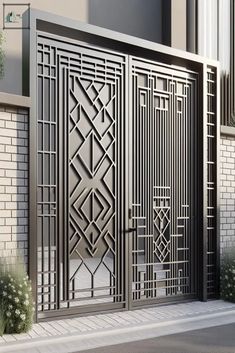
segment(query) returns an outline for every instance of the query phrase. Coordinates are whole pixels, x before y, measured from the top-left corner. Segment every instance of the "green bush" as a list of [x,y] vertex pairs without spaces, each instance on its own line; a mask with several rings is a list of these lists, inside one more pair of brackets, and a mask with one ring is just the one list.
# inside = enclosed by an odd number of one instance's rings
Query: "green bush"
[[231,302],[235,302],[235,260],[234,256],[226,256],[223,263],[221,267],[221,297],[225,300],[227,300]]
[[5,318],[3,305],[1,305],[0,308],[0,335],[1,337],[4,333],[6,325],[6,321]]
[[25,271],[23,266],[19,265],[10,265],[6,266],[1,266],[0,273],[0,334],[7,333],[16,333],[27,332],[31,328],[33,321],[33,316],[34,306],[31,289],[31,284]]

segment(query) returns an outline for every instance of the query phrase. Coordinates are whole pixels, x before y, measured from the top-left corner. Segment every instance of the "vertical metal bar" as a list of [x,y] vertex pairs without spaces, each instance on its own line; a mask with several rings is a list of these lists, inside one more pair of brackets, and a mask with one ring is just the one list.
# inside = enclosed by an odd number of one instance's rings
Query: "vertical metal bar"
[[216,87],[215,86],[216,91],[215,93],[216,107],[215,131],[216,157],[216,174],[215,179],[216,177],[214,188],[215,186],[215,194],[216,192],[215,202],[216,204],[214,205],[216,212],[215,227],[216,227],[215,231],[216,239],[216,275],[215,292],[217,297],[221,296],[220,295],[220,120],[220,81],[220,71],[218,66],[215,70],[216,70],[216,75],[215,79]]
[[[48,204],[49,212],[48,223],[49,221],[48,228],[48,304],[48,310],[51,310],[51,218],[52,220],[51,211],[52,213],[51,206],[51,191],[52,179],[51,170],[54,166],[52,164],[53,159],[53,155],[51,145],[51,133],[52,129],[51,118],[51,81],[52,83],[51,76],[51,67],[50,65],[49,78],[49,113],[49,117],[48,130],[49,128],[48,135],[49,133],[48,140],[48,149],[50,157],[49,160],[49,164],[50,172],[49,177],[48,196],[49,206]],[[51,60],[49,60],[49,64],[51,65]],[[51,46],[50,48],[50,55],[51,53]]]
[[37,152],[38,141],[37,134],[37,96],[38,92],[37,85],[37,47],[36,24],[36,19],[33,13],[30,19],[30,36],[29,40],[30,44],[30,60],[36,64],[30,66],[30,91],[31,103],[29,125],[29,163],[30,167],[29,174],[29,188],[30,192],[29,197],[29,268],[29,275],[32,282],[32,291],[35,304],[35,311],[34,320],[37,321],[38,313],[38,297],[37,293],[38,283],[38,268],[37,263],[38,259],[37,246],[37,237],[33,235],[37,234],[37,228],[38,224],[37,219],[37,182],[38,178],[37,159],[38,159]]
[[63,196],[63,225],[64,229],[63,234],[63,246],[59,245],[63,248],[63,282],[63,300],[69,300],[69,284],[70,280],[69,261],[69,245],[68,247],[69,239],[69,229],[68,225],[69,215],[69,167],[69,117],[69,93],[70,89],[69,84],[69,68],[65,68],[63,72],[63,78],[65,86],[64,96],[60,99],[64,100],[63,105],[63,142],[61,141],[62,145],[64,146],[63,151],[63,186],[64,193]]
[[[54,203],[56,210],[55,210],[54,233],[54,248],[55,246],[54,255],[54,283],[55,285],[53,295],[54,293],[54,300],[53,300],[55,304],[54,307],[57,308],[57,301],[58,287],[60,282],[58,282],[57,266],[58,256],[58,235],[57,237],[58,231],[58,177],[58,150],[59,142],[58,137],[59,139],[58,130],[58,93],[59,88],[58,81],[58,71],[56,68],[55,76],[56,74],[55,80],[54,91],[55,89],[54,96],[54,115],[55,127],[54,131],[55,135],[54,137],[55,141],[55,177],[54,175],[55,180],[54,195],[55,203]],[[58,69],[59,61],[55,48],[55,64]]]
[[[125,96],[126,100],[125,104],[126,108],[125,118],[123,123],[124,127],[123,143],[123,147],[125,150],[125,176],[124,180],[125,184],[125,195],[123,195],[125,202],[125,216],[124,225],[126,229],[132,226],[133,219],[132,221],[133,210],[132,206],[133,202],[133,189],[136,182],[133,178],[134,171],[132,167],[132,164],[134,160],[134,153],[133,155],[134,144],[133,125],[132,120],[134,115],[134,111],[132,106],[134,97],[133,87],[134,77],[132,77],[132,62],[131,57],[126,57],[126,71],[125,86],[126,94]],[[126,270],[125,285],[125,295],[126,307],[129,311],[132,306],[132,294],[133,272],[132,265],[133,267],[132,258],[133,260],[132,249],[132,236],[126,236],[125,241],[125,266]]]
[[[115,175],[114,180],[116,193],[114,197],[115,197],[114,204],[115,204],[114,208],[115,218],[115,250],[114,267],[115,281],[114,279],[115,293],[117,296],[120,292],[120,261],[118,260],[120,248],[119,249],[120,243],[120,231],[119,233],[120,226],[118,218],[117,220],[117,215],[121,216],[121,213],[118,212],[119,208],[118,207],[118,199],[117,195],[120,191],[120,185],[121,183],[120,176],[118,168],[122,169],[119,164],[120,160],[119,158],[120,150],[118,152],[119,143],[121,143],[120,138],[119,131],[121,122],[121,118],[123,115],[122,108],[123,103],[122,96],[123,94],[120,81],[116,78],[116,92],[115,107],[115,111],[114,134],[114,147],[115,153],[114,151],[115,171]],[[105,67],[107,67],[107,61],[105,58]],[[119,298],[117,297],[113,299],[115,301]],[[92,158],[94,159],[94,155]],[[116,77],[116,70],[115,75]],[[106,79],[105,82],[106,84]]]
[[[172,169],[173,171],[172,176],[171,195],[172,197],[171,210],[173,229],[174,234],[177,234],[178,230],[176,226],[176,221],[175,216],[177,213],[177,195],[178,189],[177,191],[176,176],[176,164],[177,166],[176,155],[177,148],[176,141],[176,117],[177,113],[175,101],[176,101],[175,93],[176,89],[175,84],[172,77],[172,114],[171,118],[172,122],[172,154],[173,158],[172,163],[173,164]],[[174,264],[170,264],[169,268],[170,270],[170,295],[174,294],[173,291],[173,283],[172,278],[174,278]],[[175,238],[173,237],[170,245],[170,261],[171,263],[175,261],[174,253],[175,243]]]
[[202,226],[203,224],[202,233],[202,274],[202,279],[201,283],[202,289],[201,299],[206,302],[207,298],[207,210],[208,204],[207,185],[208,177],[207,154],[208,149],[207,142],[207,108],[208,110],[207,103],[207,90],[208,92],[207,83],[207,65],[203,63],[203,85],[202,89],[203,95],[203,100],[202,107],[203,111],[202,118],[203,122],[202,133],[203,138],[202,145],[203,145],[202,158],[201,160],[203,164],[202,169],[203,167],[203,179],[202,183],[203,187],[203,192],[202,213],[203,211],[202,218]]
[[64,228],[64,221],[62,215],[64,216],[64,199],[63,192],[64,194],[63,176],[64,170],[63,149],[64,141],[63,132],[64,128],[63,123],[63,100],[58,97],[64,97],[64,90],[63,69],[59,62],[57,68],[58,85],[58,89],[57,110],[56,108],[57,116],[57,132],[58,136],[57,138],[58,144],[57,155],[58,153],[57,174],[57,202],[56,206],[57,210],[57,214],[60,215],[57,220],[58,224],[57,241],[57,250],[56,248],[57,256],[56,270],[57,280],[57,309],[61,308],[60,307],[61,297],[61,293],[63,293],[64,280],[63,275],[63,269],[61,272],[61,267],[64,266],[63,261],[63,252],[64,246],[63,242],[64,236],[63,232]]
[[[42,158],[41,169],[42,167],[41,173],[42,193],[42,226],[41,241],[40,246],[41,244],[41,264],[40,269],[41,267],[41,292],[42,310],[43,312],[45,308],[43,304],[45,300],[44,295],[44,281],[45,277],[44,268],[44,250],[45,252],[44,245],[44,234],[45,222],[47,218],[44,215],[44,208],[45,204],[44,199],[44,192],[45,190],[44,185],[46,184],[44,171],[48,169],[44,166],[45,160],[45,153],[44,138],[45,124],[46,123],[42,122],[42,152],[41,154]],[[42,120],[44,120],[45,110],[45,95],[45,79],[43,76],[42,83]],[[43,49],[43,56],[42,63],[44,60],[44,46]],[[43,68],[44,70],[44,66],[43,64]]]
[[[146,197],[147,211],[148,229],[147,234],[150,235],[151,215],[150,210],[151,206],[150,197],[150,166],[151,162],[150,153],[150,129],[149,131],[150,125],[150,75],[148,75],[147,85],[146,98],[146,118],[145,116],[146,124],[146,159],[147,163],[146,167],[147,173],[145,173],[146,181],[146,186],[147,190]],[[150,298],[152,295],[151,287],[152,285],[152,276],[151,274],[153,266],[152,264],[150,250],[150,244],[151,240],[148,235],[147,239],[148,257],[149,266],[148,267],[148,294]]]
[[154,246],[153,241],[154,233],[153,216],[154,218],[153,203],[153,189],[154,185],[153,168],[154,165],[153,150],[154,145],[153,140],[153,136],[154,132],[153,131],[154,109],[154,82],[153,77],[151,77],[150,86],[150,97],[149,106],[150,104],[149,113],[149,131],[150,137],[149,135],[150,151],[150,159],[149,157],[150,164],[149,181],[150,185],[149,190],[150,214],[150,232],[149,234],[153,237],[149,237],[150,245],[150,262],[152,263],[151,272],[151,276],[152,286],[151,284],[152,297],[154,297],[154,285],[156,282],[154,284],[154,265],[155,261],[154,254]]
[[[194,238],[192,243],[195,249],[194,254],[193,269],[196,276],[194,283],[196,289],[196,293],[199,297],[199,268],[198,264],[199,250],[199,244],[197,234],[199,234],[198,228],[200,219],[198,199],[198,189],[197,180],[201,180],[198,167],[198,155],[199,143],[198,128],[200,124],[199,121],[200,121],[199,117],[200,109],[198,111],[197,107],[201,101],[201,99],[198,87],[198,81],[199,77],[198,75],[195,81],[195,87],[192,85],[191,95],[193,104],[191,108],[191,113],[193,108],[195,119],[190,123],[191,133],[191,139],[192,143],[191,154],[191,158],[195,157],[192,165],[192,181],[190,192],[192,198],[192,202],[191,204],[192,210],[191,214],[193,218],[192,227],[191,227]],[[197,178],[193,178],[196,174]],[[199,215],[199,217],[197,220],[197,215]]]

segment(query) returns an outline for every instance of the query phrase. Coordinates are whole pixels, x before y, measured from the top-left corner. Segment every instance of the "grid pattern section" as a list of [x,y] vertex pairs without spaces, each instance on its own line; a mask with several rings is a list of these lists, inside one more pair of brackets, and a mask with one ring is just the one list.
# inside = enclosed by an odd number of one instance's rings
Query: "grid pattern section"
[[38,42],[38,53],[37,60],[38,76],[37,80],[38,88],[38,101],[37,122],[38,126],[37,155],[37,165],[38,169],[37,180],[37,216],[38,260],[38,298],[39,310],[56,309],[56,302],[58,287],[58,257],[57,218],[58,190],[57,178],[58,162],[58,158],[57,154],[58,148],[58,144],[57,140],[58,136],[58,118],[56,114],[56,58],[55,49]]
[[0,251],[1,257],[6,259],[9,262],[17,258],[20,262],[28,263],[28,110],[15,107],[8,107],[1,105],[0,108]]
[[208,66],[207,69],[207,289],[208,297],[215,295],[216,277],[216,210],[215,206],[216,202],[216,75],[215,71],[212,67]]
[[46,37],[39,33],[38,38],[38,148],[38,194],[37,199],[38,211],[38,310],[43,311],[80,306],[116,303],[120,304],[124,302],[124,278],[123,273],[124,259],[124,240],[120,236],[123,219],[121,203],[123,199],[122,175],[123,171],[121,158],[123,138],[122,124],[125,114],[125,90],[124,86],[125,56],[99,50],[93,50],[89,47],[77,44],[66,44],[56,38]]
[[207,69],[207,292],[209,297],[215,294],[216,278],[216,208],[215,209],[216,201],[216,175],[217,177],[216,168],[216,100],[216,74],[214,68],[208,66]]
[[196,295],[195,261],[196,255],[196,230],[194,221],[196,196],[195,176],[197,172],[195,155],[197,130],[196,126],[197,78],[196,74],[190,72],[173,70],[166,66],[159,66],[150,62],[132,59],[132,88],[133,96],[132,100],[133,118],[132,124],[133,144],[132,156],[133,183],[132,188],[133,202],[132,206],[133,216],[133,224],[136,228],[132,247],[133,267],[132,299],[136,302],[175,296]]

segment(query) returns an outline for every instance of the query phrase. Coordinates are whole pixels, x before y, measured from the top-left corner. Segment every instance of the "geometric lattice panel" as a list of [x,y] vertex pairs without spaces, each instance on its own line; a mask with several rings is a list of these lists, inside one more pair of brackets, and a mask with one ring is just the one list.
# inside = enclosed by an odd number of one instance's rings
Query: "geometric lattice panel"
[[174,70],[167,66],[159,66],[152,62],[132,58],[132,144],[132,203],[133,227],[138,230],[133,234],[132,247],[133,260],[132,269],[132,299],[135,303],[164,298],[189,295],[195,295],[196,291],[195,267],[196,236],[194,227],[196,186],[195,182],[196,168],[196,117],[194,108],[197,101],[196,84],[197,76],[193,73],[186,70]]
[[216,102],[217,98],[216,93],[216,73],[214,67],[207,66],[206,74],[207,76],[207,124],[207,132],[206,136],[207,140],[207,181],[206,185],[207,197],[207,225],[206,229],[207,233],[207,274],[207,297],[212,297],[216,294],[218,282],[218,275],[216,266],[217,258],[217,247],[216,224],[216,219],[217,219],[215,203],[217,190],[216,191],[217,179],[216,140],[216,124],[217,118]]
[[[125,276],[119,275],[124,267],[124,241],[119,230],[123,227],[123,208],[121,203],[123,190],[120,185],[122,178],[124,160],[121,159],[123,140],[123,123],[125,116],[125,81],[124,77],[126,61],[125,56],[76,44],[66,44],[55,36],[50,37],[38,33],[38,136],[40,144],[38,148],[38,169],[40,170],[38,192],[41,197],[38,204],[46,214],[39,214],[38,261],[38,297],[39,311],[66,309],[77,307],[100,305],[123,305]],[[48,196],[45,202],[46,192]]]
[[[147,60],[85,44],[71,39],[67,41],[59,36],[38,31],[37,36],[37,174],[37,295],[38,314],[41,318],[71,314],[124,308],[168,300],[198,297],[201,279],[196,273],[199,266],[204,269],[203,281],[207,280],[207,296],[214,296],[217,286],[216,263],[217,259],[216,212],[217,179],[216,174],[216,143],[217,139],[216,82],[217,73],[214,66],[207,66],[206,95],[198,90],[203,84],[201,74],[188,69]],[[202,122],[206,127],[207,150],[199,145]],[[202,188],[201,181],[206,179],[206,202],[202,204]],[[205,206],[207,213],[203,226],[199,225]],[[206,98],[206,102],[203,109],[198,104]],[[165,56],[171,63],[174,57],[169,54]],[[198,263],[202,256],[199,251],[203,253],[203,264]],[[207,240],[206,250],[201,239]],[[208,121],[203,121],[205,113]]]
[[[69,192],[69,223],[70,233],[69,250],[70,272],[70,300],[76,300],[77,304],[84,301],[84,293],[86,293],[85,301],[91,300],[95,303],[100,296],[106,301],[113,301],[116,296],[115,290],[116,282],[114,264],[117,249],[115,233],[118,213],[116,206],[117,202],[115,173],[116,173],[115,159],[117,134],[116,129],[117,125],[114,108],[116,103],[116,84],[118,85],[120,78],[120,73],[112,80],[106,80],[105,75],[106,69],[103,70],[103,79],[86,76],[86,65],[80,75],[70,74],[69,101]],[[81,280],[85,273],[87,279],[82,286]]]

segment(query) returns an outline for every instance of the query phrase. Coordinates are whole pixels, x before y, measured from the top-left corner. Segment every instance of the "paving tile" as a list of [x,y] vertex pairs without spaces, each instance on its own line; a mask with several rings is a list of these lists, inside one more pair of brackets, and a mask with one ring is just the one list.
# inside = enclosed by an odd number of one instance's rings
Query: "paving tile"
[[25,340],[27,340],[31,339],[30,335],[27,333],[23,333],[21,334],[17,334],[12,336],[18,341]]
[[[94,315],[69,319],[46,322],[35,324],[28,334],[12,335],[4,335],[0,340],[0,352],[1,350],[1,346],[15,342],[28,342],[36,339],[51,338],[65,337],[71,334],[79,334],[98,332],[105,330],[137,326],[148,323],[164,322],[172,319],[173,320],[201,315],[228,311],[235,308],[235,304],[224,302],[221,300],[217,300],[217,301],[184,303],[172,305],[139,309],[134,311],[126,311],[111,313]],[[48,353],[50,350],[48,346]]]
[[10,335],[4,335],[3,338],[5,341],[5,342],[9,343],[10,342],[14,342],[18,340],[14,337],[15,336],[8,334]]

